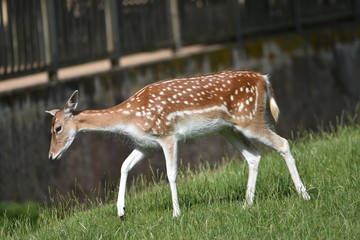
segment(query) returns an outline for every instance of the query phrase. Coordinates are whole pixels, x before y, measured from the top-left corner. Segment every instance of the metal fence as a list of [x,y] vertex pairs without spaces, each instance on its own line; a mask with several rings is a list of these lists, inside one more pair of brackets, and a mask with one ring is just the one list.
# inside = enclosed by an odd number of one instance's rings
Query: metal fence
[[172,43],[171,28],[169,10],[169,0],[154,0],[132,1],[127,1],[123,1],[119,6],[119,11],[118,18],[119,23],[120,39],[122,54],[127,54],[147,50],[163,48],[168,48]]
[[120,56],[138,52],[163,48],[174,48],[197,43],[213,43],[233,40],[237,40],[249,34],[260,34],[265,32],[280,31],[285,29],[300,30],[311,25],[337,21],[354,21],[360,19],[360,0],[180,0],[26,0],[0,0],[0,79],[4,79],[36,72],[47,71],[54,79],[59,68],[101,59],[111,59],[113,64],[117,64]]
[[107,57],[105,11],[104,1],[89,0],[65,1],[63,0],[53,1],[54,7],[53,13],[56,31],[55,33],[58,58],[59,63],[61,66],[66,65],[75,64]]
[[0,6],[0,75],[1,79],[16,74],[24,74],[35,71],[42,71],[47,68],[46,57],[45,46],[43,35],[44,31],[43,21],[43,17],[41,13],[41,6],[39,1],[24,1],[18,0],[4,1],[2,0]]
[[179,4],[179,11],[181,31],[182,43],[186,45],[197,43],[219,42],[225,40],[234,39],[236,28],[236,11],[234,7],[238,3],[233,0],[215,0],[209,1],[201,0],[180,0],[181,4]]

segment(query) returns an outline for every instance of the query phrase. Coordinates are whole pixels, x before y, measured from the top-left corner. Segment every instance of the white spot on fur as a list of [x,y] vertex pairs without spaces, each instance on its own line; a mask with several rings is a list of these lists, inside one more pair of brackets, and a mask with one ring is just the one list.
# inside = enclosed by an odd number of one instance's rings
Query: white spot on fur
[[240,103],[239,110],[239,112],[241,112],[244,106],[244,104],[242,103]]

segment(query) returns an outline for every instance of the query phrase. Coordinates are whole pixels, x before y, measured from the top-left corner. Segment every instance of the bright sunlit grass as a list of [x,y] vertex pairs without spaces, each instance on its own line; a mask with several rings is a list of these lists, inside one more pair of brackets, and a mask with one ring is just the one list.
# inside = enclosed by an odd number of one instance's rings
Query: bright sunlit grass
[[270,153],[263,157],[260,167],[254,206],[247,209],[242,209],[247,179],[247,167],[244,162],[237,160],[228,160],[213,169],[204,165],[197,171],[183,170],[178,180],[179,197],[182,213],[180,218],[172,218],[172,211],[170,191],[165,180],[147,187],[139,181],[143,186],[127,195],[126,218],[123,222],[116,215],[115,197],[111,204],[102,205],[95,201],[84,209],[79,202],[70,212],[64,208],[40,209],[37,219],[29,221],[26,216],[13,219],[6,216],[1,217],[0,239],[202,239],[329,239],[360,239],[360,127],[339,127],[338,132],[326,133],[296,141],[291,147],[301,176],[311,195],[311,201],[305,201],[298,197],[283,159],[277,153]]

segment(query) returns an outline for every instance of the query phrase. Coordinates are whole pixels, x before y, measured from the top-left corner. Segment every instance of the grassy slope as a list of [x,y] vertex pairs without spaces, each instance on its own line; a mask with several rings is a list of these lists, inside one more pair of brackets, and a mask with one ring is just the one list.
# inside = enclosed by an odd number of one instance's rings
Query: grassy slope
[[360,239],[360,128],[344,127],[335,134],[326,134],[322,136],[299,141],[292,146],[300,174],[312,198],[309,202],[298,198],[283,160],[276,153],[268,154],[262,159],[257,186],[256,200],[254,206],[245,210],[241,209],[247,180],[247,165],[239,161],[231,161],[213,170],[206,167],[196,174],[185,170],[178,182],[182,216],[173,220],[171,216],[170,192],[166,181],[134,194],[127,198],[127,214],[125,222],[117,218],[114,204],[93,207],[86,211],[76,211],[61,219],[54,216],[57,210],[44,210],[35,224],[30,224],[23,220],[12,223],[6,222],[0,230],[0,238],[29,239],[176,239],[242,239],[250,237],[256,239]]

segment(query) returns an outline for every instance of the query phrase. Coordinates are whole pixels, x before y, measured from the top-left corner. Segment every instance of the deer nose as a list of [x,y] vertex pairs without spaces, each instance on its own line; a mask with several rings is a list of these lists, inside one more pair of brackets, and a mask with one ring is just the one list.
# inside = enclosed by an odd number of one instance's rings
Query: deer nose
[[49,156],[48,154],[49,160],[56,160],[61,158],[62,154],[62,152],[55,154],[57,153],[53,153],[49,152]]
[[59,158],[59,154],[55,155],[57,154],[49,153],[48,158],[49,156],[49,160],[55,160]]

